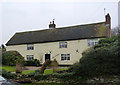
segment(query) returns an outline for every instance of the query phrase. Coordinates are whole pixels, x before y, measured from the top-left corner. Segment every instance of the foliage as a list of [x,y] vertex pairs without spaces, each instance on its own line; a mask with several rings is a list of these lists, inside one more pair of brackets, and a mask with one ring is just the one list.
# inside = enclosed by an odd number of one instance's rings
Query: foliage
[[104,44],[105,43],[113,45],[117,42],[118,38],[118,35],[115,35],[117,36],[113,36],[112,38],[107,38],[99,40],[99,43],[97,44]]
[[112,36],[117,35],[119,34],[120,30],[120,26],[118,26],[111,29]]
[[119,58],[120,54],[119,56],[120,50],[120,38],[118,34],[117,36],[113,36],[112,38],[101,39],[99,42],[99,44],[89,49],[82,53],[83,56],[82,57],[79,62],[73,65],[70,69],[74,71],[72,72],[75,72],[76,75],[80,75],[80,76],[88,78],[91,77],[103,76],[108,75],[116,75],[120,74],[120,56]]
[[66,82],[66,81],[70,83],[83,82],[83,80],[81,76],[73,76],[76,74],[72,73],[64,73],[58,74],[60,73],[46,74],[41,74],[38,72],[34,73],[28,74],[30,75],[28,76],[38,81],[43,80],[51,80],[52,81],[57,80],[62,82]]
[[[117,48],[116,52],[117,51],[116,55],[118,56],[118,62],[120,59],[120,33],[118,36],[118,40],[116,48]],[[118,63],[119,67],[119,72],[120,70],[120,63]]]
[[68,84],[56,83],[33,83],[31,84],[21,84],[24,85],[74,85],[72,84]]
[[5,48],[4,44],[3,43],[0,48],[6,49]]
[[4,53],[6,50],[6,48],[3,43],[0,47],[1,52],[2,51],[0,54],[1,56],[1,53]]
[[5,70],[2,70],[2,76],[8,79],[16,79],[17,77],[17,75],[13,73],[9,72]]
[[37,59],[32,59],[34,60],[27,61],[26,60],[24,65],[27,66],[40,66],[40,61]]
[[24,59],[20,53],[16,51],[6,51],[8,52],[4,52],[2,55],[2,63],[3,65],[12,66],[16,65],[16,63],[24,63]]

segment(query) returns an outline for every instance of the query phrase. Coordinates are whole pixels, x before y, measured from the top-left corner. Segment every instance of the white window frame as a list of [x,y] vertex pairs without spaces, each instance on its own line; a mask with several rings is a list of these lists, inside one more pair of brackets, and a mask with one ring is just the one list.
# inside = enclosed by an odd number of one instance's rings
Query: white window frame
[[59,48],[67,48],[67,42],[59,42]]
[[98,44],[98,39],[88,39],[88,46],[90,47]]
[[70,61],[70,54],[61,54],[61,61]]
[[34,59],[34,55],[27,55],[26,57],[27,61],[33,60]]
[[27,50],[34,50],[34,44],[27,44]]

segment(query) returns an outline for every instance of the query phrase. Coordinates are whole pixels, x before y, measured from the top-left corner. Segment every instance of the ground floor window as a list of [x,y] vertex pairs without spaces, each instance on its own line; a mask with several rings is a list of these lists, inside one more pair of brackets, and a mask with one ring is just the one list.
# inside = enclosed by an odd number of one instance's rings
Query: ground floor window
[[34,56],[32,55],[27,55],[27,60],[30,61],[28,60],[33,60],[34,58]]
[[70,60],[70,54],[61,54],[61,61],[68,60]]

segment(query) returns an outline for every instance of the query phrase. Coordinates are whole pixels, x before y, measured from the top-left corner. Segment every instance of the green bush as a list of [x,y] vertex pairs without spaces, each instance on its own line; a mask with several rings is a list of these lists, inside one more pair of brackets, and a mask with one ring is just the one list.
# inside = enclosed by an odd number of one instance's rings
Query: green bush
[[5,70],[2,70],[2,76],[8,79],[16,79],[17,77],[17,75],[13,73],[9,72]]
[[35,74],[40,74],[40,69],[36,70],[34,71],[36,72],[28,73],[28,77],[32,77],[30,78],[34,77]]
[[40,66],[40,61],[37,59],[32,59],[34,60],[27,61],[26,60],[24,65],[27,66]]
[[84,79],[80,76],[76,76],[75,73],[71,72],[72,73],[64,73],[58,74],[60,73],[46,74],[40,74],[40,70],[36,70],[35,72],[27,74],[29,75],[27,76],[38,81],[42,80],[46,80],[55,81],[53,80],[58,81],[66,82],[66,81],[70,83],[74,83],[79,82],[80,83],[84,82]]
[[15,64],[18,63],[24,63],[24,57],[22,57],[22,56],[19,52],[15,51],[7,51],[3,53],[2,56],[2,65],[13,66],[17,65]]
[[112,38],[107,38],[99,40],[98,44],[105,44],[103,43],[112,44],[110,45],[114,44],[114,41],[115,43],[118,39],[118,35],[115,35],[117,36],[113,36]]
[[50,75],[54,78],[58,78],[57,79],[64,82],[75,83],[73,84],[78,83],[82,83],[86,80],[85,79],[78,75],[76,76],[77,75],[73,72],[69,73],[60,73],[62,74],[56,73]]
[[81,71],[82,72],[86,73],[83,75],[92,76],[97,76],[111,74],[115,74],[119,72],[117,68],[117,58],[115,54],[114,55],[114,51],[109,48],[107,48],[103,47],[103,48],[94,49],[84,54],[82,59],[80,61],[81,67],[80,65]]
[[77,63],[71,67],[71,68],[76,75],[80,75],[80,76],[88,78],[89,77],[105,76],[106,75],[116,75],[120,74],[120,55],[119,57],[120,48],[119,50],[120,44],[120,37],[116,36],[113,36],[115,37],[100,40],[98,45],[95,46],[89,49],[82,53],[82,57],[79,62],[80,63]]

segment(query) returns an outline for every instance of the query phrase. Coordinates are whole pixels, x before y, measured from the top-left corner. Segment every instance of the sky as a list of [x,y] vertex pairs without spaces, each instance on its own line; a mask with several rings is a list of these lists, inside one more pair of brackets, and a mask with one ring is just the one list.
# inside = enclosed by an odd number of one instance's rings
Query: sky
[[[112,21],[111,20],[112,26],[112,28],[118,26],[118,1],[120,0],[1,0],[0,3],[0,40],[0,44],[6,44],[7,41],[17,32],[29,31],[36,30],[48,29],[49,22],[55,19],[56,28],[57,27],[63,27],[77,25],[94,23],[101,22],[105,21],[105,14],[109,13],[111,17]],[[105,7],[105,11],[104,9]]]
[[119,0],[118,7],[118,16],[119,14],[118,19],[118,24],[120,27],[120,2]]

